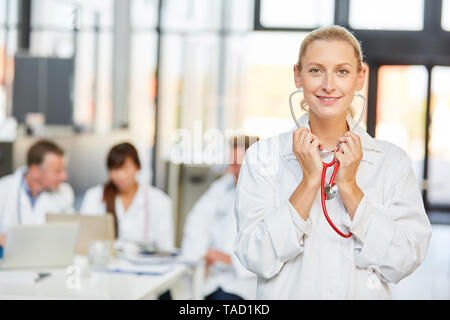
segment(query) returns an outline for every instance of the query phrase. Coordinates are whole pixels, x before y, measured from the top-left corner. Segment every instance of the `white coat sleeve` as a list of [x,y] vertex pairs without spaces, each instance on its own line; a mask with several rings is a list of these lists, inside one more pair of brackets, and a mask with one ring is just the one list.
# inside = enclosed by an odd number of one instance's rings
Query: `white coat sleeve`
[[255,274],[251,272],[243,266],[236,254],[232,254],[231,256],[231,260],[233,268],[239,278],[251,278],[255,277]]
[[431,226],[425,211],[421,194],[412,166],[410,158],[403,151],[398,160],[392,159],[397,165],[391,167],[394,178],[389,186],[385,203],[379,203],[371,199],[370,192],[364,195],[356,210],[350,229],[359,243],[355,248],[355,263],[357,267],[373,269],[382,281],[397,283],[402,279],[413,272],[422,262],[426,254],[431,236]]
[[214,183],[200,198],[195,204],[188,214],[186,220],[183,232],[182,250],[183,254],[186,258],[194,260],[194,261],[202,259],[207,253],[211,243],[211,229],[214,224],[214,219],[217,205],[219,201],[221,194],[217,194]]
[[[172,204],[172,200],[166,194],[162,193],[161,196],[159,209],[160,209],[158,221],[159,221],[157,231],[156,239],[157,245],[160,250],[165,250],[169,251],[174,249],[174,225]],[[151,206],[150,211],[154,210]]]
[[64,214],[69,213],[73,213],[74,211],[74,192],[72,188],[69,184],[65,183],[61,183],[58,189],[58,195],[59,195],[58,199],[60,204],[60,213]]
[[[294,258],[303,251],[303,237],[309,234],[311,227],[311,221],[302,219],[287,199],[282,199],[279,204],[277,200],[278,186],[278,172],[280,168],[270,154],[256,148],[262,142],[258,142],[248,149],[240,171],[235,201],[235,213],[237,221],[238,233],[235,243],[235,253],[245,268],[261,277],[268,279],[276,275],[287,261]],[[278,158],[278,153],[271,153]]]
[[[13,194],[9,192],[3,180],[0,180],[0,194],[3,194],[0,198],[0,235],[5,234],[7,230],[6,229],[4,221],[5,220],[6,210],[6,205],[7,199],[13,198],[16,201],[13,197]],[[8,197],[4,196],[8,194]]]

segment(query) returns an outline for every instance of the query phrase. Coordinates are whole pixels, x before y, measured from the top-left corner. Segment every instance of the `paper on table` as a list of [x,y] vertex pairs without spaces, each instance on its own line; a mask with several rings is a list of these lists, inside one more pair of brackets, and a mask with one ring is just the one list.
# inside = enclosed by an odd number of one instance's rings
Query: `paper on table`
[[118,260],[111,263],[107,266],[106,270],[112,272],[136,273],[137,274],[164,274],[172,269],[173,265],[136,265],[130,262],[122,260]]
[[169,265],[173,266],[182,264],[183,265],[193,266],[197,265],[200,261],[193,261],[188,259],[182,255],[176,255],[172,256],[166,255],[157,255],[159,254],[151,255],[131,254],[127,254],[122,257],[127,261],[135,265],[157,266],[158,265]]
[[125,259],[130,262],[134,264],[145,265],[166,265],[176,263],[176,257],[169,256],[163,255],[138,255],[140,254],[133,255],[129,254],[124,256]]
[[21,271],[15,270],[4,270],[0,271],[0,283],[5,284],[34,284],[39,277],[39,276],[38,272],[33,271],[19,270]]

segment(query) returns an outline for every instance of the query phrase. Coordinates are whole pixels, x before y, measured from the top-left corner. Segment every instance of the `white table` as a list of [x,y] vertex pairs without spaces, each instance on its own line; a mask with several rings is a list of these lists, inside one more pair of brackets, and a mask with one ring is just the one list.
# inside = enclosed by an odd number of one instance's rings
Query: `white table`
[[109,299],[121,299],[125,300],[132,299],[154,299],[160,294],[170,289],[177,288],[184,277],[188,275],[192,275],[192,293],[194,299],[201,299],[201,294],[202,274],[203,270],[202,266],[192,267],[179,264],[173,266],[170,270],[162,274],[154,275],[144,275],[113,273],[102,271],[89,271],[84,265],[78,269],[71,269],[63,268],[34,270],[41,272],[50,272],[51,275],[33,283],[27,282],[12,282],[0,283],[0,299]]

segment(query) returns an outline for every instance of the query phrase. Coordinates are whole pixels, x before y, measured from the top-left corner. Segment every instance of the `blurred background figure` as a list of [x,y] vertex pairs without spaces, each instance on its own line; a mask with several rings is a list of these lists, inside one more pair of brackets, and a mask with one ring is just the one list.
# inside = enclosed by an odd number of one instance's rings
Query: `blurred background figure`
[[174,237],[171,199],[162,191],[145,183],[138,182],[136,176],[140,170],[141,165],[136,148],[131,143],[122,143],[113,147],[108,154],[106,162],[110,180],[103,185],[95,186],[86,192],[80,210],[83,214],[101,215],[109,213],[114,216],[117,236],[119,240],[152,244],[159,250],[170,250],[174,248]]
[[64,156],[64,152],[59,146],[52,142],[47,140],[40,140],[31,146],[27,153],[27,165],[17,169],[14,174],[8,175],[0,179],[0,241],[3,245],[8,228],[15,225],[34,224],[45,224],[46,213],[69,213],[73,211],[74,194],[71,186],[64,182],[67,178],[66,165]]
[[250,145],[258,140],[256,137],[242,136],[244,137],[234,137],[231,142],[230,163],[226,173],[211,185],[198,201],[188,215],[184,230],[182,249],[183,255],[190,259],[196,260],[205,258],[206,277],[204,290],[205,300],[227,300],[256,299],[256,276],[245,269],[234,254],[234,241],[237,235],[237,229],[234,211],[234,201],[235,191],[240,169],[246,151]]

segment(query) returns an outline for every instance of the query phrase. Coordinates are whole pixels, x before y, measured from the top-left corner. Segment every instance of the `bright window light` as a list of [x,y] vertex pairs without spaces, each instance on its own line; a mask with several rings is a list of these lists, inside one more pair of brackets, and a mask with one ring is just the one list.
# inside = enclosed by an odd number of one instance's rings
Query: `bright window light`
[[444,30],[449,31],[450,31],[450,0],[443,0],[442,5],[442,14],[441,25]]
[[333,24],[334,18],[334,0],[318,0],[314,1],[306,0],[261,0],[260,20],[261,24],[266,27],[281,27],[304,28],[314,28]]
[[419,31],[423,29],[424,0],[376,0],[354,0],[350,2],[349,21],[350,26],[354,29],[394,30],[398,30]]

